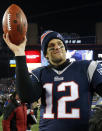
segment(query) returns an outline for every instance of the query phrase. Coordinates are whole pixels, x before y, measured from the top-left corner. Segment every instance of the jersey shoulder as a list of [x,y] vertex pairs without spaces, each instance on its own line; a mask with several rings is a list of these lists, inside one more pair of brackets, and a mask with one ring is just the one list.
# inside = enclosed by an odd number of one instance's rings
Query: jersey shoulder
[[82,60],[78,61],[75,61],[73,62],[74,66],[78,66],[83,68],[84,66],[84,68],[88,68],[88,67],[92,61],[93,60],[88,61],[90,60]]
[[83,65],[81,64],[86,64],[86,65],[91,63],[93,61],[91,60],[79,60],[77,61],[72,62],[78,64],[79,64]]
[[38,74],[46,67],[39,67],[33,70],[32,71],[33,74]]
[[33,70],[32,70],[31,74],[39,79],[40,79],[42,72],[47,69],[47,66],[41,66],[43,67],[39,67]]

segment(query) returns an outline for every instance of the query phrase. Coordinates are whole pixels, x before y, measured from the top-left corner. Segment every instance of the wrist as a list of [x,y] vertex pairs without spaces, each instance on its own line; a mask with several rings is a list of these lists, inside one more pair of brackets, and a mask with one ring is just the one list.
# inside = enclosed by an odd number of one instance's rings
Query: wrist
[[25,55],[25,51],[19,51],[14,53],[16,57],[17,56],[24,56]]

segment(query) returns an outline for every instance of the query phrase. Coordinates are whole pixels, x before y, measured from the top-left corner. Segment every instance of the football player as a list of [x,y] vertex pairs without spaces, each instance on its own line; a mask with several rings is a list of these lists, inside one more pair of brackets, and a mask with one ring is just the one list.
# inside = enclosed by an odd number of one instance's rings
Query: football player
[[88,131],[89,125],[90,110],[91,106],[93,93],[96,92],[100,95],[102,96],[102,66],[98,63],[95,61],[86,61],[88,60],[70,62],[66,57],[66,51],[67,49],[63,36],[57,32],[53,31],[46,31],[42,34],[41,39],[41,47],[44,55],[48,61],[49,65],[44,67],[40,67],[32,71],[31,75],[29,77],[29,74],[26,63],[25,51],[26,41],[26,37],[24,41],[24,42],[17,46],[10,42],[8,34],[4,37],[5,42],[6,42],[10,49],[14,52],[16,61],[16,87],[19,94],[20,98],[23,102],[31,102],[31,103],[37,100],[41,97],[40,119],[39,130],[42,131],[57,131],[55,130],[62,131]]

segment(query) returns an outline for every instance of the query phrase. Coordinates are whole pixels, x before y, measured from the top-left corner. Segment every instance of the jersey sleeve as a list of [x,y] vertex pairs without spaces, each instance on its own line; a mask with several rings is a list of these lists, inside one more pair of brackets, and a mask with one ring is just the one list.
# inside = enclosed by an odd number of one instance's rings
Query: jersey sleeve
[[24,56],[16,56],[16,88],[20,97],[20,98],[22,101],[23,102],[31,103],[37,100],[38,100],[41,95],[42,90],[41,86],[41,82],[39,81],[38,81],[37,77],[32,74],[30,76],[28,70],[26,63],[26,57]]
[[88,70],[89,81],[91,82],[94,89],[100,84],[102,84],[102,68],[101,64],[96,61],[91,61],[89,65]]

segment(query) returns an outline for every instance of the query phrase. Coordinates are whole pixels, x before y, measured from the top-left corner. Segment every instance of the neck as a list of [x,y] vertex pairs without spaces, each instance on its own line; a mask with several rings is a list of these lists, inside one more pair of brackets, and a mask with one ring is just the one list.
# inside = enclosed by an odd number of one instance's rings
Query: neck
[[58,70],[62,70],[63,69],[70,64],[70,62],[68,58],[67,60],[63,62],[63,63],[59,65],[57,63],[57,67],[56,65],[51,65],[49,66]]
[[58,66],[62,65],[66,60],[66,59],[62,60],[57,61],[59,60],[56,61],[52,61],[51,64],[52,65],[57,67]]

